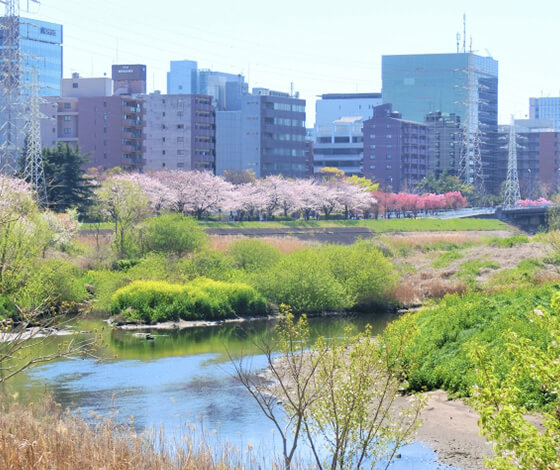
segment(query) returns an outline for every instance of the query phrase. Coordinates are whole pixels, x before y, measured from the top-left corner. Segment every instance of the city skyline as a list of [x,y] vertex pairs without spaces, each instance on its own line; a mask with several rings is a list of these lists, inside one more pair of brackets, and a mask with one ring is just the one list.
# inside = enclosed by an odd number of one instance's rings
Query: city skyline
[[290,0],[282,4],[282,9],[267,11],[261,3],[249,0],[234,5],[219,1],[185,5],[175,0],[166,2],[166,9],[154,7],[153,2],[124,0],[105,9],[84,1],[43,0],[41,5],[32,7],[30,12],[21,11],[23,16],[64,24],[64,77],[78,71],[83,76],[110,76],[110,66],[115,63],[146,63],[148,72],[148,91],[166,91],[166,75],[171,60],[197,60],[200,67],[236,74],[243,73],[251,87],[265,87],[289,92],[292,85],[307,100],[308,126],[314,123],[314,101],[318,94],[343,92],[381,92],[381,56],[385,54],[447,53],[456,51],[456,33],[463,30],[462,14],[467,13],[467,33],[466,46],[469,50],[471,35],[473,51],[481,55],[491,54],[500,63],[499,122],[508,122],[512,113],[521,118],[529,114],[529,97],[556,96],[560,93],[553,77],[560,75],[560,64],[548,60],[545,48],[560,6],[552,1],[520,6],[500,1],[491,3],[474,0],[466,6],[457,2],[431,1],[429,7],[408,1],[397,6],[383,5],[382,16],[372,3],[359,0],[349,9],[340,9],[340,3],[330,2],[300,4]]

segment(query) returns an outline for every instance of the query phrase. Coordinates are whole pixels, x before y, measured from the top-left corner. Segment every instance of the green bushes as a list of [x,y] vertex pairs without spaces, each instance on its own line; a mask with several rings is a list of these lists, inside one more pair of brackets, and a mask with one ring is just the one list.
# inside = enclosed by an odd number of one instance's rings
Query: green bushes
[[283,303],[289,305],[297,312],[311,312],[346,309],[352,307],[352,302],[343,286],[336,278],[332,271],[328,257],[323,255],[319,249],[304,249],[293,253],[284,258],[272,268],[254,278],[256,288],[271,301],[277,304]]
[[515,235],[508,237],[501,238],[499,237],[495,237],[491,238],[488,242],[489,245],[501,248],[510,248],[516,246],[520,244],[529,243],[529,237],[525,235]]
[[[528,287],[489,294],[484,292],[472,292],[463,296],[457,295],[448,295],[437,304],[425,307],[418,312],[410,313],[391,324],[384,334],[390,336],[414,323],[417,329],[417,335],[409,339],[404,356],[404,364],[407,375],[409,387],[413,390],[418,390],[442,388],[462,396],[468,395],[475,382],[475,369],[470,356],[470,352],[484,347],[496,360],[499,365],[498,374],[505,376],[511,366],[511,359],[505,352],[504,344],[511,330],[521,337],[530,339],[533,344],[543,348],[550,340],[548,333],[538,328],[530,319],[530,312],[539,305],[547,307],[553,294],[560,289],[558,285],[543,287]],[[519,384],[526,392],[526,400],[534,406],[542,402],[545,398],[527,377],[519,377]]]
[[268,269],[252,277],[255,287],[272,302],[288,304],[297,312],[331,311],[381,303],[390,301],[389,295],[396,279],[391,263],[371,242],[362,241],[350,246],[329,245],[318,248],[305,249],[290,254]]
[[143,253],[150,252],[166,253],[180,255],[193,252],[198,250],[204,246],[207,240],[207,236],[205,232],[195,220],[191,217],[184,216],[183,214],[174,213],[162,215],[148,219],[145,223],[141,231],[140,242]]
[[282,255],[279,249],[267,243],[260,240],[246,238],[232,243],[228,248],[228,252],[233,261],[234,266],[245,271],[251,272],[258,271],[269,268],[279,261]]
[[250,315],[255,316],[267,314],[267,306],[264,298],[248,285],[240,283],[228,283],[204,278],[200,278],[186,284],[174,284],[162,281],[136,281],[120,289],[111,298],[111,310],[113,314],[122,313],[128,320],[149,323],[161,321],[184,319],[188,320],[205,319],[220,319],[229,318],[239,315]]

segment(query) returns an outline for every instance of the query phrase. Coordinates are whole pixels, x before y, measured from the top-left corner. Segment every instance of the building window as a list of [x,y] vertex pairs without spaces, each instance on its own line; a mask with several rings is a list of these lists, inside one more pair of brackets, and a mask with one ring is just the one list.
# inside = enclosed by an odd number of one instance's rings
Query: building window
[[392,165],[391,164],[387,164],[386,167],[386,169],[392,169]]
[[103,133],[107,133],[107,129],[105,126],[103,129]]
[[69,121],[71,120],[71,116],[67,115],[65,117],[64,115],[64,119],[65,121]]
[[182,117],[184,116],[184,112],[182,111],[178,111],[177,113],[177,117]]
[[177,124],[177,129],[184,129],[184,124]]
[[107,159],[107,153],[104,153],[103,156],[104,159]]
[[391,134],[387,134],[386,137],[387,139],[391,139],[392,137],[392,135]]
[[388,160],[392,159],[392,155],[391,154],[387,154],[386,157],[387,161]]
[[105,100],[103,103],[104,108],[105,107],[107,107],[107,103]]
[[73,83],[73,88],[75,89],[79,87],[79,84],[77,83]]
[[71,104],[69,103],[64,103],[64,109],[71,109]]
[[375,169],[375,165],[370,165],[369,168],[371,169]]
[[164,137],[162,137],[162,142],[165,142],[166,140],[166,138]]
[[177,156],[183,156],[185,155],[185,151],[181,149],[180,149],[178,150],[177,151]]
[[70,135],[71,133],[71,128],[64,128],[64,134],[66,135]]
[[375,149],[376,147],[376,145],[374,144],[370,144],[369,148],[371,149]]
[[164,150],[162,150],[162,155],[165,155],[166,153],[166,151]]
[[177,137],[177,143],[184,143],[184,137]]

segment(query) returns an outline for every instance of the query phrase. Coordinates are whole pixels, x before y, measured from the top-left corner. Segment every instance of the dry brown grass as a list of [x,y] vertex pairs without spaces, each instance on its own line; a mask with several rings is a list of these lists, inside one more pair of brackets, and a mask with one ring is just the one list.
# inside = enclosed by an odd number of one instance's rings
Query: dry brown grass
[[[283,253],[288,254],[308,246],[317,244],[312,242],[303,241],[293,237],[259,237],[258,240],[265,242],[279,249]],[[212,235],[209,238],[210,248],[216,250],[223,252],[227,252],[230,244],[236,241],[247,238],[243,236],[228,235],[224,236]]]
[[444,270],[431,270],[427,271],[423,271],[405,276],[399,282],[393,291],[393,295],[396,301],[405,306],[412,306],[421,304],[426,299],[438,299],[443,297],[447,294],[460,293],[464,293],[468,287],[466,283],[460,280],[448,278],[454,273]]
[[[61,411],[52,401],[44,404],[24,407],[16,404],[9,407],[4,406],[0,415],[0,468],[8,470],[59,470],[66,469],[95,470],[99,469],[110,470],[224,470],[247,468],[264,468],[257,464],[251,450],[244,452],[232,447],[224,446],[217,451],[210,448],[206,441],[198,442],[191,439],[184,439],[178,449],[173,447],[174,451],[168,451],[171,447],[163,442],[163,436],[153,436],[135,433],[129,426],[117,426],[110,420],[99,421],[93,425],[87,423],[79,416]],[[277,468],[273,465],[266,468]]]

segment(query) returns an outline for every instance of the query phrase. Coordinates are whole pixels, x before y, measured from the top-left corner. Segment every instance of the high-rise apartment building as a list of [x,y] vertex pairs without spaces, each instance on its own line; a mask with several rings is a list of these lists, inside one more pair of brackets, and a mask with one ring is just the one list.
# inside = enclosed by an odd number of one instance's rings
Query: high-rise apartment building
[[107,78],[82,78],[76,73],[72,78],[62,80],[63,97],[47,97],[47,102],[40,107],[46,118],[41,121],[41,141],[43,146],[54,146],[58,142],[64,142],[77,148],[84,154],[89,154],[90,159],[85,167],[97,167],[103,170],[116,167],[132,171],[141,171],[144,164],[143,155],[143,100],[137,97],[127,96],[110,96],[111,80]]
[[164,95],[156,93],[145,96],[145,168],[155,170],[172,170],[176,169],[187,170],[215,171],[215,114],[211,96],[186,94]]
[[463,137],[460,118],[454,114],[444,114],[438,111],[426,115],[424,123],[428,127],[429,143],[429,154],[428,171],[438,177],[444,172],[448,174],[458,176],[460,156]]
[[305,100],[284,93],[256,87],[251,94],[242,97],[240,111],[216,111],[216,164],[217,174],[222,174],[226,170],[253,170],[258,177],[281,174],[286,177],[306,177],[310,176],[306,139],[305,116]]
[[550,120],[554,129],[560,131],[560,97],[542,97],[538,98],[530,98],[529,115],[530,119]]
[[497,127],[498,83],[498,62],[490,57],[483,57],[470,52],[447,54],[391,55],[382,57],[382,86],[383,102],[392,104],[394,110],[402,114],[404,119],[423,123],[427,114],[435,112],[446,114],[454,114],[460,118],[463,127],[468,126],[469,135],[476,135],[479,142],[482,165],[482,175],[487,190],[498,193],[502,181],[496,170],[495,156]]
[[403,119],[400,113],[392,110],[391,104],[385,104],[375,108],[373,117],[363,122],[363,131],[364,139],[363,170],[364,176],[380,183],[381,187],[395,191],[411,191],[418,182],[427,175],[429,150],[428,139],[428,127],[424,124]]

